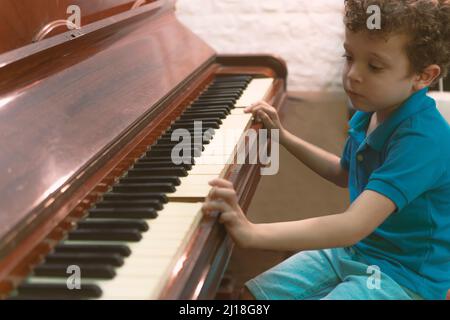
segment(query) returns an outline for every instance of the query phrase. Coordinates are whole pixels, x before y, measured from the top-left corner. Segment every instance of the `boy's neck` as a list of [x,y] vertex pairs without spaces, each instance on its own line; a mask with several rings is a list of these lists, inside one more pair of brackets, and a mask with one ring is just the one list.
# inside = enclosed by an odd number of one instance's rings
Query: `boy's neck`
[[391,107],[385,108],[381,110],[376,111],[375,113],[376,119],[376,123],[379,124],[380,124],[389,118],[389,116],[393,113],[400,107],[404,104],[405,101],[409,99],[416,91],[412,90],[409,96],[403,101],[402,102]]
[[398,109],[403,103],[401,103],[394,106],[380,110],[379,110],[374,113],[376,118],[376,122],[377,124],[381,124],[383,122],[387,119],[388,119],[390,115]]

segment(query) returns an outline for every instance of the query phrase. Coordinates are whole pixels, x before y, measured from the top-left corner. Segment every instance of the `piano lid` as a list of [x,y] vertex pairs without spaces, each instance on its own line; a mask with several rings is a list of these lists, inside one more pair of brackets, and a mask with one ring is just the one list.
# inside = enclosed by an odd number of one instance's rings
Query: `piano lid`
[[48,198],[62,187],[92,159],[97,156],[120,135],[125,132],[143,115],[153,108],[184,81],[210,63],[215,55],[213,50],[179,22],[174,15],[174,1],[157,1],[133,10],[91,24],[81,29],[82,35],[69,40],[66,33],[0,55],[0,253],[12,243],[14,233],[33,222],[34,213]]
[[[0,54],[32,43],[37,34],[46,26],[55,21],[66,20],[71,18],[75,18],[74,14],[78,14],[80,19],[78,21],[82,27],[91,23],[138,7],[146,3],[155,2],[155,0],[57,0],[0,0],[0,34]],[[67,26],[60,26],[53,29],[47,36],[59,34],[68,30]]]

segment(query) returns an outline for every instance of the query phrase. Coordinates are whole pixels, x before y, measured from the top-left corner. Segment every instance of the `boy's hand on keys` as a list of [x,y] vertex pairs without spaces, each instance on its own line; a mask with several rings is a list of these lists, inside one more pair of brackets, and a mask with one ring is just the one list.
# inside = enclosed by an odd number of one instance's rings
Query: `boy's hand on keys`
[[280,138],[284,133],[285,129],[282,127],[277,110],[275,108],[264,101],[259,101],[244,109],[244,113],[252,113],[254,118],[256,122],[262,122],[265,128],[270,130],[271,129],[280,129]]
[[209,216],[214,212],[220,212],[219,222],[224,224],[229,234],[236,244],[241,247],[250,247],[254,226],[246,217],[239,205],[237,196],[232,184],[230,181],[222,179],[214,179],[208,183],[213,187],[206,198],[202,208],[204,215]]

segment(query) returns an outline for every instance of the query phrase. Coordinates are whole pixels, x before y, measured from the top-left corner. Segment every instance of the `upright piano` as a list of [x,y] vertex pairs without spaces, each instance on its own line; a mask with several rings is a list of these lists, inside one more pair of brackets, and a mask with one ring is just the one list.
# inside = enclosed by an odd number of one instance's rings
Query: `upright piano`
[[[176,18],[175,1],[87,0],[0,0],[0,210],[0,298],[9,299],[214,299],[234,245],[216,216],[206,219],[199,209],[210,189],[207,182],[218,176],[230,180],[236,189],[240,205],[247,211],[260,177],[261,164],[234,162],[238,145],[249,129],[261,129],[242,108],[263,99],[280,109],[285,98],[287,69],[282,59],[269,55],[219,55]],[[178,141],[172,141],[175,129],[185,129],[199,139],[188,144],[194,161],[178,164],[172,161],[171,152]],[[226,140],[216,138],[228,130],[240,133]],[[193,124],[202,121],[200,132]],[[72,15],[80,14],[78,25]]]

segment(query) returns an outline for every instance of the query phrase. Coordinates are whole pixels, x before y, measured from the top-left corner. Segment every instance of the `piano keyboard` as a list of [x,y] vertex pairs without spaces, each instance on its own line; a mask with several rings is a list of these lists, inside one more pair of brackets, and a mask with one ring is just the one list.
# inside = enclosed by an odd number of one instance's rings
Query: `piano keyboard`
[[[172,124],[122,178],[96,203],[67,235],[9,298],[16,299],[157,299],[170,277],[179,270],[184,260],[183,253],[190,238],[201,220],[202,214],[200,209],[203,201],[210,189],[208,181],[224,175],[227,163],[233,160],[235,148],[251,121],[251,114],[244,114],[243,108],[259,100],[263,100],[271,88],[274,79],[238,75],[217,77],[208,87]],[[203,131],[214,128],[215,133],[201,140],[200,144],[191,143],[189,150],[194,156],[192,163],[176,165],[171,161],[171,150],[179,141],[171,141],[172,130],[183,128],[193,132],[194,120],[202,120]],[[81,289],[68,289],[67,280],[71,275],[66,272],[69,265],[79,266],[81,273]]]

